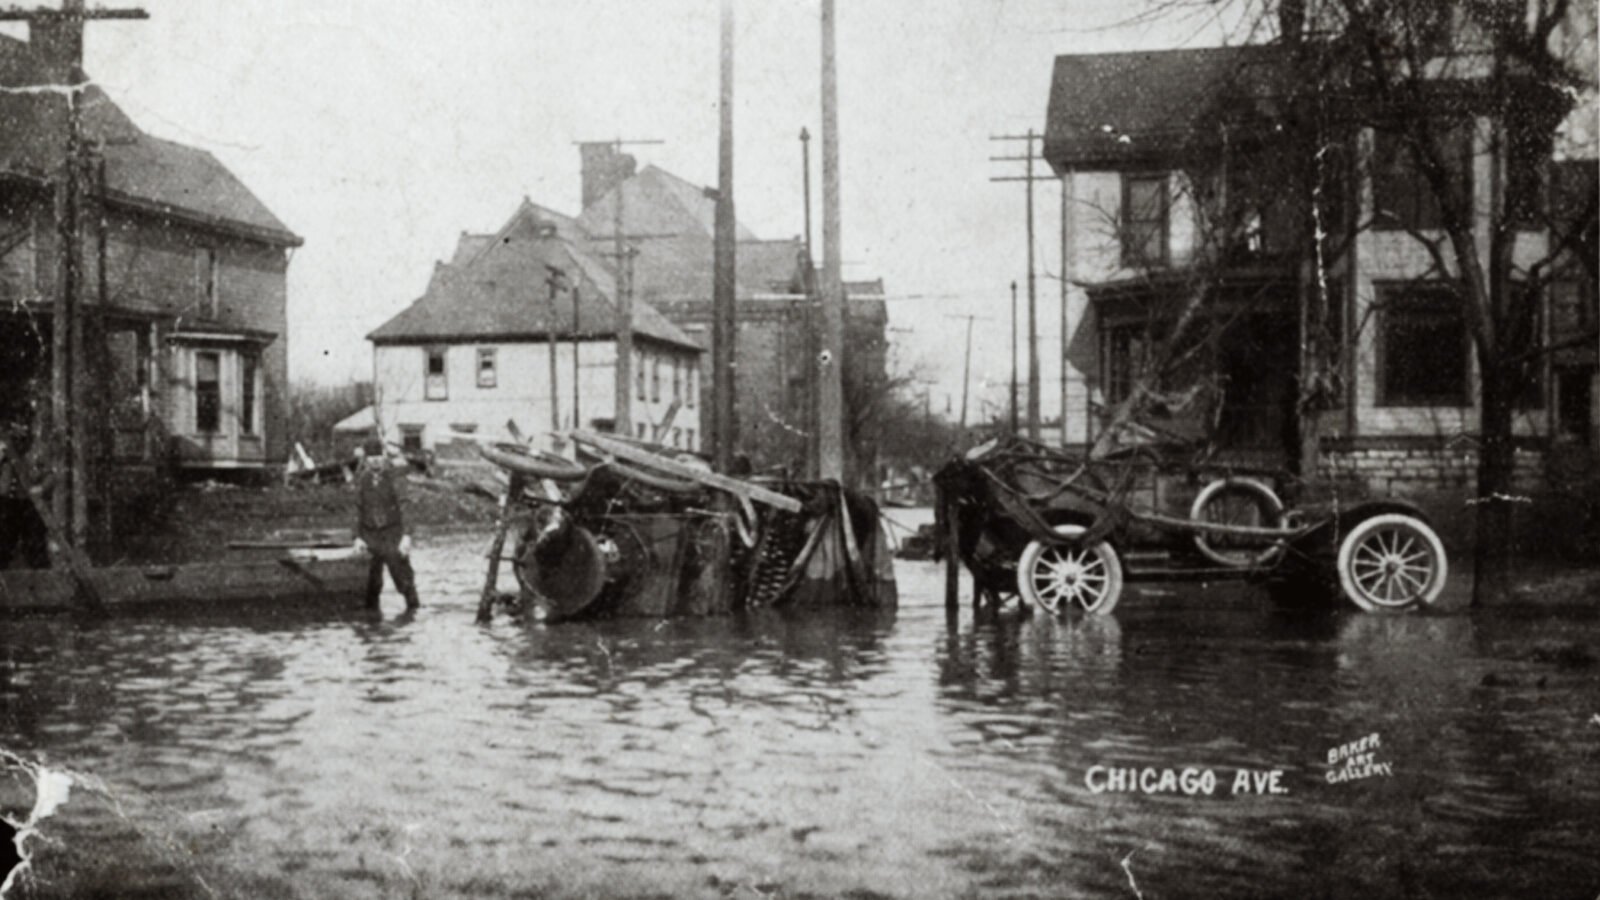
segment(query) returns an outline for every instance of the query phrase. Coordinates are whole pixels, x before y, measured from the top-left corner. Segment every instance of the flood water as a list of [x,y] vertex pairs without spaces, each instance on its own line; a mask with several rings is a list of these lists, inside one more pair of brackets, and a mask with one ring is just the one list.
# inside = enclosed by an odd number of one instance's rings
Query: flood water
[[[417,551],[425,608],[408,619],[391,593],[381,614],[310,612],[121,618],[94,625],[61,619],[0,623],[0,748],[80,774],[70,798],[35,841],[37,876],[18,896],[185,897],[1173,897],[1596,896],[1600,891],[1600,670],[1593,663],[1600,623],[1589,611],[1408,616],[1285,616],[1254,591],[1171,587],[1126,598],[1111,619],[971,615],[947,622],[937,564],[899,563],[902,607],[892,616],[822,612],[572,625],[472,623],[484,540],[436,539]],[[1162,792],[1160,769],[1188,770],[1192,788],[1210,771],[1212,793],[1094,791],[1112,777],[1096,766],[1123,769]],[[33,784],[14,772],[0,781],[5,813],[26,816]],[[1329,765],[1329,749],[1369,736],[1368,759]],[[1329,772],[1369,776],[1330,783]],[[1241,769],[1249,790],[1232,792]]]

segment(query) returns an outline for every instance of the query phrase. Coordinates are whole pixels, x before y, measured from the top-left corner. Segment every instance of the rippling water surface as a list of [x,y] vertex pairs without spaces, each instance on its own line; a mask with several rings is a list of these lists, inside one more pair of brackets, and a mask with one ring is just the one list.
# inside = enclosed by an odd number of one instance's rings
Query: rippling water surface
[[[935,564],[900,563],[902,605],[897,614],[766,613],[717,619],[564,625],[472,624],[483,541],[443,538],[418,551],[426,607],[409,619],[391,594],[382,615],[310,613],[0,623],[0,747],[86,775],[38,843],[38,878],[22,896],[185,897],[828,897],[1597,896],[1600,884],[1600,677],[1580,648],[1596,646],[1600,623],[1590,614],[1285,617],[1254,592],[1172,588],[1127,598],[1112,620],[945,617]],[[1212,795],[1091,792],[1085,778],[1095,766],[1210,770],[1219,781]],[[1328,749],[1373,733],[1392,774],[1330,785]],[[1237,770],[1279,770],[1283,794],[1230,793]],[[0,802],[12,816],[32,802],[30,782],[0,777]]]

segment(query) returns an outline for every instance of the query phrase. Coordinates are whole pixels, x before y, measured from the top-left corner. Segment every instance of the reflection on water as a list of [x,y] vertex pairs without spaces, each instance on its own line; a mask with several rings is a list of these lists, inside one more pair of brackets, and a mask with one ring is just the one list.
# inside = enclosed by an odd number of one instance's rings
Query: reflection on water
[[[1596,668],[1552,662],[1546,644],[1595,644],[1600,627],[1593,617],[1288,617],[1247,592],[1128,597],[1113,620],[1003,615],[947,628],[933,564],[903,565],[899,614],[821,613],[566,625],[472,624],[481,547],[460,541],[421,550],[425,606],[415,617],[353,613],[6,623],[0,643],[0,746],[99,778],[51,822],[34,896],[442,897],[623,896],[1131,896],[1133,879],[1145,896],[1592,896],[1600,883]],[[1219,784],[1211,796],[1089,791],[1084,778],[1091,766],[1212,770]],[[1393,774],[1330,785],[1328,750],[1374,733]],[[1280,770],[1285,794],[1231,794],[1238,770]],[[25,783],[0,778],[0,802],[9,815],[30,802]]]

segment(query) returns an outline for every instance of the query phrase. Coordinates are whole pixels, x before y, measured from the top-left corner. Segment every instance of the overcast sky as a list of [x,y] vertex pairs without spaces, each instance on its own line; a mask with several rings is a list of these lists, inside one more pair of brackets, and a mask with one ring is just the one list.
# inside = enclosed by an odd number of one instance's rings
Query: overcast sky
[[[362,336],[419,296],[435,260],[450,255],[459,232],[497,229],[524,195],[564,212],[579,211],[578,140],[649,138],[666,143],[633,149],[638,158],[702,184],[716,183],[718,0],[460,0],[432,3],[367,0],[146,0],[150,21],[93,23],[85,43],[89,74],[148,132],[212,150],[305,241],[289,267],[291,377],[327,382],[370,377],[370,348]],[[1022,185],[987,180],[1021,171],[987,159],[1021,150],[990,143],[989,135],[1043,127],[1052,61],[1059,54],[1218,43],[1219,33],[1201,20],[1134,23],[1139,0],[838,0],[844,258],[847,277],[885,279],[898,364],[933,376],[936,409],[960,393],[962,323],[954,316],[978,314],[973,377],[1000,400],[1009,371],[1008,282],[1026,277]],[[737,215],[761,238],[784,238],[803,231],[798,131],[820,132],[818,0],[746,0],[737,4],[735,115]],[[1043,271],[1058,268],[1057,187],[1040,186],[1038,250]],[[1039,281],[1045,345],[1058,341],[1058,286]],[[1042,354],[1045,384],[1055,384],[1055,352]],[[1047,387],[1043,408],[1057,408]]]

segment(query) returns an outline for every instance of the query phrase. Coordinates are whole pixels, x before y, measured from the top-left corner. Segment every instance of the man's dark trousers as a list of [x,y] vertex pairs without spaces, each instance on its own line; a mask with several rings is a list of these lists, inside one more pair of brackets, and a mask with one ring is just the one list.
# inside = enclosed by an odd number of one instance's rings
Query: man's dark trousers
[[370,557],[366,596],[366,604],[370,607],[378,607],[383,581],[383,571],[386,566],[394,586],[405,597],[408,608],[415,608],[419,606],[413,570],[408,557],[402,553],[399,546],[404,530],[397,525],[367,532],[364,536]]

